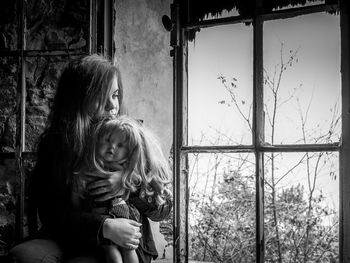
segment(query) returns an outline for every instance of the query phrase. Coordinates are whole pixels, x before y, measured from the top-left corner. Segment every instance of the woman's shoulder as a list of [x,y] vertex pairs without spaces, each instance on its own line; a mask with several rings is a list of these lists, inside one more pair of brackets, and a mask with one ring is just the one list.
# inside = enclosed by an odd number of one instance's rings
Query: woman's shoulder
[[47,143],[52,143],[56,142],[61,139],[61,134],[58,132],[56,132],[46,131],[42,133],[39,139],[39,144],[42,143],[46,144]]
[[50,152],[54,150],[55,151],[59,150],[62,146],[62,143],[60,134],[57,132],[45,132],[40,136],[37,149],[39,153],[40,152]]

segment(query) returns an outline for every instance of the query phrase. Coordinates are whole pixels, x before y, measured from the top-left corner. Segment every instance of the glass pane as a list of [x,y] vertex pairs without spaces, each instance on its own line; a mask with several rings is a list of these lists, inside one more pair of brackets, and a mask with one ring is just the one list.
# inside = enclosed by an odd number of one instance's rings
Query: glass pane
[[17,2],[19,1],[7,0],[3,0],[2,2],[1,0],[0,17],[0,30],[1,34],[0,43],[0,50],[16,50],[17,48],[17,33],[18,29],[17,12]]
[[89,32],[89,1],[84,0],[72,1],[67,1],[61,0],[57,1],[45,0],[41,1],[33,0],[29,0],[27,3],[27,50],[59,50],[87,48],[87,44]]
[[58,79],[63,69],[68,62],[68,57],[39,57],[37,58],[27,58],[26,63],[26,85],[27,89],[26,104],[26,151],[35,151],[37,140],[45,127],[47,118],[50,111],[51,104],[52,104]]
[[255,182],[255,173],[254,154],[239,154],[210,153],[206,154],[188,154],[189,164],[188,182],[189,184],[188,239],[189,245],[189,260],[204,262],[255,262]]
[[318,152],[314,153],[293,153],[265,154],[265,198],[264,202],[265,210],[265,245],[266,249],[265,258],[266,262],[338,262],[339,232],[339,180],[338,153],[332,152]]
[[9,57],[2,57],[0,60],[0,139],[0,152],[14,152],[15,150],[16,119],[17,93],[17,63],[16,59]]
[[1,233],[0,252],[0,256],[6,255],[10,249],[14,246],[15,242],[15,229],[16,207],[16,190],[18,186],[19,181],[16,175],[15,166],[15,160],[11,159],[0,160],[0,168],[1,174],[0,187],[1,191],[0,198],[0,221]]
[[[25,199],[24,210],[25,208],[24,217],[24,230],[23,228],[24,233],[24,237],[26,237],[29,235],[29,231],[28,233],[30,227],[34,227],[33,221],[33,217],[39,225],[39,221],[37,217],[37,214],[30,210],[28,206],[29,196],[29,188],[28,190],[29,185],[30,175],[31,175],[35,165],[35,161],[30,159],[24,159],[23,166],[24,167],[25,179],[27,183],[25,185]],[[29,223],[30,221],[30,225],[29,227]]]
[[339,16],[322,13],[318,13],[294,18],[268,22],[264,24],[264,94],[265,112],[265,140],[271,144],[280,144],[331,143],[340,141],[341,123],[341,98],[340,51],[340,39]]
[[[307,0],[302,2],[305,2],[302,4],[287,4],[289,5],[284,4],[280,4],[280,5],[276,7],[275,5],[272,10],[273,11],[277,11],[287,9],[291,9],[295,8],[311,6],[316,5],[325,4],[325,0]],[[264,1],[267,2],[269,1]],[[274,3],[273,1],[272,3]],[[267,4],[268,6],[268,3]]]
[[221,26],[213,28],[203,29],[196,35],[195,41],[189,43],[188,62],[188,145],[226,145],[251,144],[252,140],[251,130],[252,118],[252,27],[241,24],[237,25]]

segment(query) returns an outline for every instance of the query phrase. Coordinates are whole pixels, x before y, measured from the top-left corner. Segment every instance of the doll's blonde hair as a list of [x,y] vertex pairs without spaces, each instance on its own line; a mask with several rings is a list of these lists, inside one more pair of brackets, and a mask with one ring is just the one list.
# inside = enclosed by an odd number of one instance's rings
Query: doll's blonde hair
[[99,122],[93,132],[92,137],[93,138],[92,147],[88,154],[90,156],[87,161],[94,166],[92,167],[104,173],[113,173],[105,169],[102,162],[96,155],[96,147],[100,139],[107,137],[116,132],[120,132],[124,138],[128,152],[127,163],[122,178],[122,185],[123,187],[132,191],[136,191],[136,189],[141,183],[148,185],[151,180],[154,179],[163,184],[168,183],[170,178],[170,171],[169,164],[163,153],[159,142],[153,133],[140,122],[132,118],[124,115],[118,117],[105,119]]

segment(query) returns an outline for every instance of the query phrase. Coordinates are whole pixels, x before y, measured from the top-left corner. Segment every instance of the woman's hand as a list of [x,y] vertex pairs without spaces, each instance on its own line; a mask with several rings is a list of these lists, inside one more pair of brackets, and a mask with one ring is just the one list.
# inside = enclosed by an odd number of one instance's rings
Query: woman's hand
[[141,224],[135,221],[129,219],[121,218],[107,218],[103,225],[103,236],[108,239],[109,239],[116,244],[125,248],[132,249],[137,249],[140,241],[139,240],[141,237],[140,228]]
[[108,200],[114,197],[122,190],[121,183],[123,168],[120,164],[114,163],[109,165],[108,169],[116,171],[111,174],[107,174],[96,171],[86,173],[87,176],[91,176],[94,180],[87,184],[87,189],[91,196],[95,197],[95,201],[99,201],[99,202]]

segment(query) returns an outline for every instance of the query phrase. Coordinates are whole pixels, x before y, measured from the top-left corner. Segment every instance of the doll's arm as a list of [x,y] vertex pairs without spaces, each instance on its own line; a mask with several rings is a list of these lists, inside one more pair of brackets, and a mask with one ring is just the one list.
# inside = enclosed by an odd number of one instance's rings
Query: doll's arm
[[164,202],[158,202],[157,195],[153,193],[149,195],[149,191],[146,191],[145,187],[141,187],[141,189],[135,193],[131,194],[129,199],[132,204],[134,204],[137,209],[143,214],[153,221],[161,221],[165,219],[170,215],[173,204],[173,201],[171,191],[165,187],[163,187],[163,193],[161,196]]

